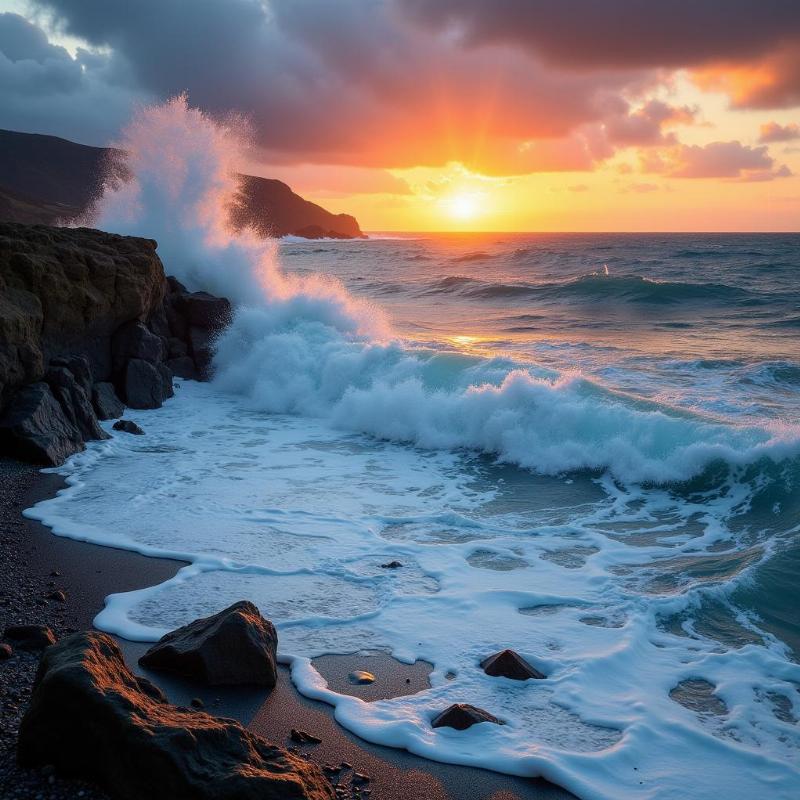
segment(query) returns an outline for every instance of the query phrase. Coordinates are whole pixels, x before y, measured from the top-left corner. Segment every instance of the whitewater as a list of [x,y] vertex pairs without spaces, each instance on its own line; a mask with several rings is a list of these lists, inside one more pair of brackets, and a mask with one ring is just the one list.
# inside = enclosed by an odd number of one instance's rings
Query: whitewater
[[[165,584],[108,597],[97,627],[142,642],[239,599],[251,599],[278,628],[281,656],[301,694],[330,703],[339,724],[365,739],[443,761],[552,780],[583,798],[800,797],[800,623],[796,589],[800,560],[800,364],[797,236],[422,235],[351,242],[265,241],[226,224],[246,141],[240,120],[211,120],[181,98],[137,112],[119,144],[134,180],[107,188],[94,209],[94,226],[155,239],[166,270],[190,286],[230,297],[235,319],[218,341],[211,384],[180,381],[174,398],[159,410],[127,412],[148,434],[93,443],[61,468],[68,488],[26,512],[64,536],[190,562]],[[332,692],[311,664],[315,655],[372,651],[432,663],[431,688],[415,695],[371,702]],[[485,676],[478,662],[506,646],[516,650],[548,678],[524,683]],[[506,724],[432,730],[431,718],[455,701],[485,708]]]

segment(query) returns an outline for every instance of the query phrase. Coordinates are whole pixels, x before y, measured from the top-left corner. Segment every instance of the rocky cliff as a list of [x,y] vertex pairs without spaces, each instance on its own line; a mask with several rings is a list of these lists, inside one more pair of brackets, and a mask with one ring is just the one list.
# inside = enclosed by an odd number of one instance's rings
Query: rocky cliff
[[215,336],[228,322],[231,311],[229,301],[200,292],[190,293],[175,279],[166,277],[153,240],[121,236],[83,228],[73,229],[0,223],[0,453],[41,463],[56,464],[83,447],[85,441],[106,437],[97,420],[121,416],[124,403],[133,408],[155,408],[172,395],[172,376],[205,379],[209,374]]
[[[111,150],[74,143],[57,137],[0,130],[0,220],[30,224],[64,224],[79,217],[100,193],[104,176],[109,168],[114,168],[114,179],[125,180],[125,172],[116,165],[119,159],[110,159]],[[236,225],[250,225],[266,236],[298,235],[308,238],[357,238],[363,235],[356,219],[348,214],[334,214],[294,193],[286,184],[276,180],[242,175],[240,200],[234,212]]]

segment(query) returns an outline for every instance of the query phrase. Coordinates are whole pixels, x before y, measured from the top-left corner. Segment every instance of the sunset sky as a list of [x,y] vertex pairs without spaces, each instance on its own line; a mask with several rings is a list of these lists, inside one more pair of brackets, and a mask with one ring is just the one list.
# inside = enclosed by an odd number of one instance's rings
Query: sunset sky
[[332,210],[356,214],[364,230],[800,230],[800,3],[795,0],[606,0],[136,0],[0,0],[0,128],[55,134],[93,145],[112,143],[134,106],[188,91],[190,102],[215,114],[240,113],[251,122],[253,147],[241,170],[284,180],[300,193]]

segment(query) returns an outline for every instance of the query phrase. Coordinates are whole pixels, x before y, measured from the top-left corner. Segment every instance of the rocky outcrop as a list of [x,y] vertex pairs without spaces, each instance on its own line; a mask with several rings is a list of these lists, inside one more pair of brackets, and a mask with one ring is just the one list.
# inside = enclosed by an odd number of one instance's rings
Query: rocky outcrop
[[117,395],[113,384],[109,382],[97,382],[92,387],[92,401],[95,412],[99,420],[107,420],[120,418],[124,412],[124,405]]
[[51,228],[0,223],[0,403],[5,403],[18,386],[41,380],[51,360],[59,356],[79,354],[86,356],[95,380],[108,380],[111,375],[111,336],[123,324],[135,319],[146,320],[160,305],[164,296],[164,274],[154,241],[84,229]]
[[21,723],[17,751],[21,765],[31,767],[54,766],[61,773],[95,781],[123,800],[174,800],[179,797],[200,800],[334,800],[334,790],[317,766],[251,733],[233,720],[212,717],[205,712],[173,707],[154,684],[129,672],[115,640],[96,631],[70,635],[45,651],[39,667],[29,707]]
[[120,236],[89,229],[52,228],[0,223],[0,452],[6,455],[49,465],[59,464],[87,441],[108,438],[98,420],[117,418],[124,412],[123,402],[134,408],[156,408],[173,395],[173,374],[192,379],[210,378],[215,339],[231,318],[230,301],[201,292],[190,292],[174,278],[167,279],[153,240]]
[[252,176],[242,175],[239,202],[233,213],[233,220],[239,227],[251,227],[263,235],[279,237],[289,235],[296,235],[308,238],[320,238],[320,234],[333,238],[365,238],[356,219],[349,214],[334,214],[316,204],[309,202],[292,191],[289,186],[278,180]]
[[481,666],[486,674],[495,677],[505,677],[515,680],[542,679],[547,677],[531,665],[517,653],[509,648],[491,656],[482,661]]
[[276,653],[277,647],[277,634],[273,625],[261,615],[258,609],[250,602],[240,601],[213,616],[197,620],[166,635],[139,659],[139,664],[148,669],[169,671],[212,685],[228,685],[251,684],[273,688],[277,679]]
[[55,398],[46,383],[38,382],[24,387],[14,395],[0,424],[0,452],[8,456],[34,463],[56,465],[83,448],[83,440],[78,432],[68,421],[61,406]]
[[487,722],[495,724],[503,724],[500,720],[484,710],[468,704],[459,703],[450,706],[432,720],[432,728],[449,727],[458,730],[464,730],[476,724]]

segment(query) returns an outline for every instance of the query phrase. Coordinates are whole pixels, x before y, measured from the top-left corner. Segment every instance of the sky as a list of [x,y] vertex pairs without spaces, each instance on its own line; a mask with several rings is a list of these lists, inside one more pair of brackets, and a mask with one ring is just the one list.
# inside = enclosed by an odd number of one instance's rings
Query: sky
[[357,0],[0,0],[0,128],[58,135],[87,144],[111,145],[135,107],[187,92],[190,103],[217,116],[239,115],[247,121],[252,146],[243,157],[242,172],[283,179],[301,194],[333,211],[354,213],[365,230],[644,231],[800,231],[800,0]]

